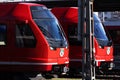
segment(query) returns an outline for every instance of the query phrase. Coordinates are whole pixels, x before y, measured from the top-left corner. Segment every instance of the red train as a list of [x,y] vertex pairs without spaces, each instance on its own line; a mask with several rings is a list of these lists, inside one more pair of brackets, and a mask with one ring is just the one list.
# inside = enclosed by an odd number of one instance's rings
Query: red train
[[[77,33],[78,17],[78,8],[76,7],[55,7],[57,8],[52,8],[51,10],[56,17],[57,17],[61,24],[67,36],[67,38],[69,42],[70,47],[69,52],[69,56],[70,60],[69,64],[70,72],[80,72],[81,70],[82,54],[82,42],[80,41],[78,41],[77,37]],[[112,65],[111,67],[111,65],[113,61],[113,47],[110,37],[105,31],[103,26],[100,21],[98,17],[94,14],[94,37],[95,35],[94,40],[94,48],[95,56],[96,68],[99,68],[95,70],[105,69],[105,68],[107,69],[113,67]]]
[[47,8],[47,7],[41,4],[29,3],[1,3],[0,6],[0,71],[4,71],[21,72],[50,72],[60,72],[58,73],[66,72],[68,68],[69,59],[68,55],[69,51],[68,47],[68,43],[66,39],[65,35],[60,25],[55,17]]

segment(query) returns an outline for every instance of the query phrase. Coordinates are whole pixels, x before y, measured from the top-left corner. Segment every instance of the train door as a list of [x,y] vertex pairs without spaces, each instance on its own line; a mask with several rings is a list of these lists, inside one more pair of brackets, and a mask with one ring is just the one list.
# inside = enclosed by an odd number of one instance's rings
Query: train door
[[1,20],[0,23],[0,65],[4,65],[4,67],[2,66],[0,66],[0,70],[2,71],[11,70],[11,66],[8,67],[8,65],[12,64],[10,63],[13,55],[12,54],[13,49],[11,49],[15,46],[13,45],[14,41],[14,37],[13,39],[14,34],[13,29],[13,25],[10,29],[10,22],[6,20]]
[[[4,54],[7,54],[4,52],[6,52],[5,48],[8,46],[7,37],[7,25],[5,23],[1,23],[0,21],[0,60],[4,60],[2,61],[6,60],[4,58]],[[1,61],[0,63],[1,65]],[[6,57],[7,57],[7,56],[6,55]]]

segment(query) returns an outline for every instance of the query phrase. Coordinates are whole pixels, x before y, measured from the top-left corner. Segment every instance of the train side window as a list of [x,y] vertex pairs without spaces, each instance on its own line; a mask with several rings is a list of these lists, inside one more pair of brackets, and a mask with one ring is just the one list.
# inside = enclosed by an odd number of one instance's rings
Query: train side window
[[34,48],[36,45],[36,40],[32,31],[29,25],[27,24],[17,24],[16,27],[16,43],[17,47],[21,47]]
[[5,46],[6,44],[6,38],[7,32],[6,25],[2,24],[0,24],[0,46]]

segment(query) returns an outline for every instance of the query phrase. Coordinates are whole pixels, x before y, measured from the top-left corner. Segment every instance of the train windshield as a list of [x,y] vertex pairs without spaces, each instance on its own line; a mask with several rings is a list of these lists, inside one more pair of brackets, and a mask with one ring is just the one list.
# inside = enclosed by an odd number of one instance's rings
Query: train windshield
[[62,29],[61,29],[59,24],[56,18],[55,17],[46,7],[33,6],[31,7],[32,17],[37,25],[38,25],[39,28],[42,32],[48,41],[50,45],[50,46],[55,47],[66,47],[67,46],[67,42],[65,37],[64,36]]
[[94,14],[94,33],[95,37],[97,40],[99,44],[99,45],[103,46],[107,46],[109,44],[109,40],[106,33],[104,28],[103,25],[100,20],[96,14]]

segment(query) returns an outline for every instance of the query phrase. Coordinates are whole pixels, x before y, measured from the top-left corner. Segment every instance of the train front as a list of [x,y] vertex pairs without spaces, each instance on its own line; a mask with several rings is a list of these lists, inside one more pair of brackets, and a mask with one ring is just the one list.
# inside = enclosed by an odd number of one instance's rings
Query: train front
[[37,46],[41,48],[38,50],[43,52],[37,54],[42,54],[39,59],[43,60],[42,64],[43,63],[45,63],[44,66],[46,66],[42,69],[46,69],[45,68],[49,71],[51,71],[51,68],[53,73],[55,72],[60,73],[66,73],[68,70],[68,65],[69,61],[68,54],[69,50],[68,47],[68,43],[66,39],[65,35],[62,29],[54,15],[45,7],[36,6],[32,6],[31,9],[32,16],[33,20],[38,27],[40,31],[39,33],[43,33],[42,34],[41,38],[42,37],[45,39],[40,39],[39,37],[38,41],[39,39],[38,43],[41,43],[42,41],[40,40],[46,40],[44,41],[43,41],[42,46]]
[[107,35],[107,31],[106,33],[105,30],[103,26],[103,25],[100,20],[96,14],[94,14],[94,33],[95,39],[94,37],[95,42],[94,43],[95,47],[94,50],[95,54],[96,66],[100,67],[98,68],[107,69],[111,69],[113,66],[113,62],[112,64],[113,60],[113,45],[110,37],[108,33]]

